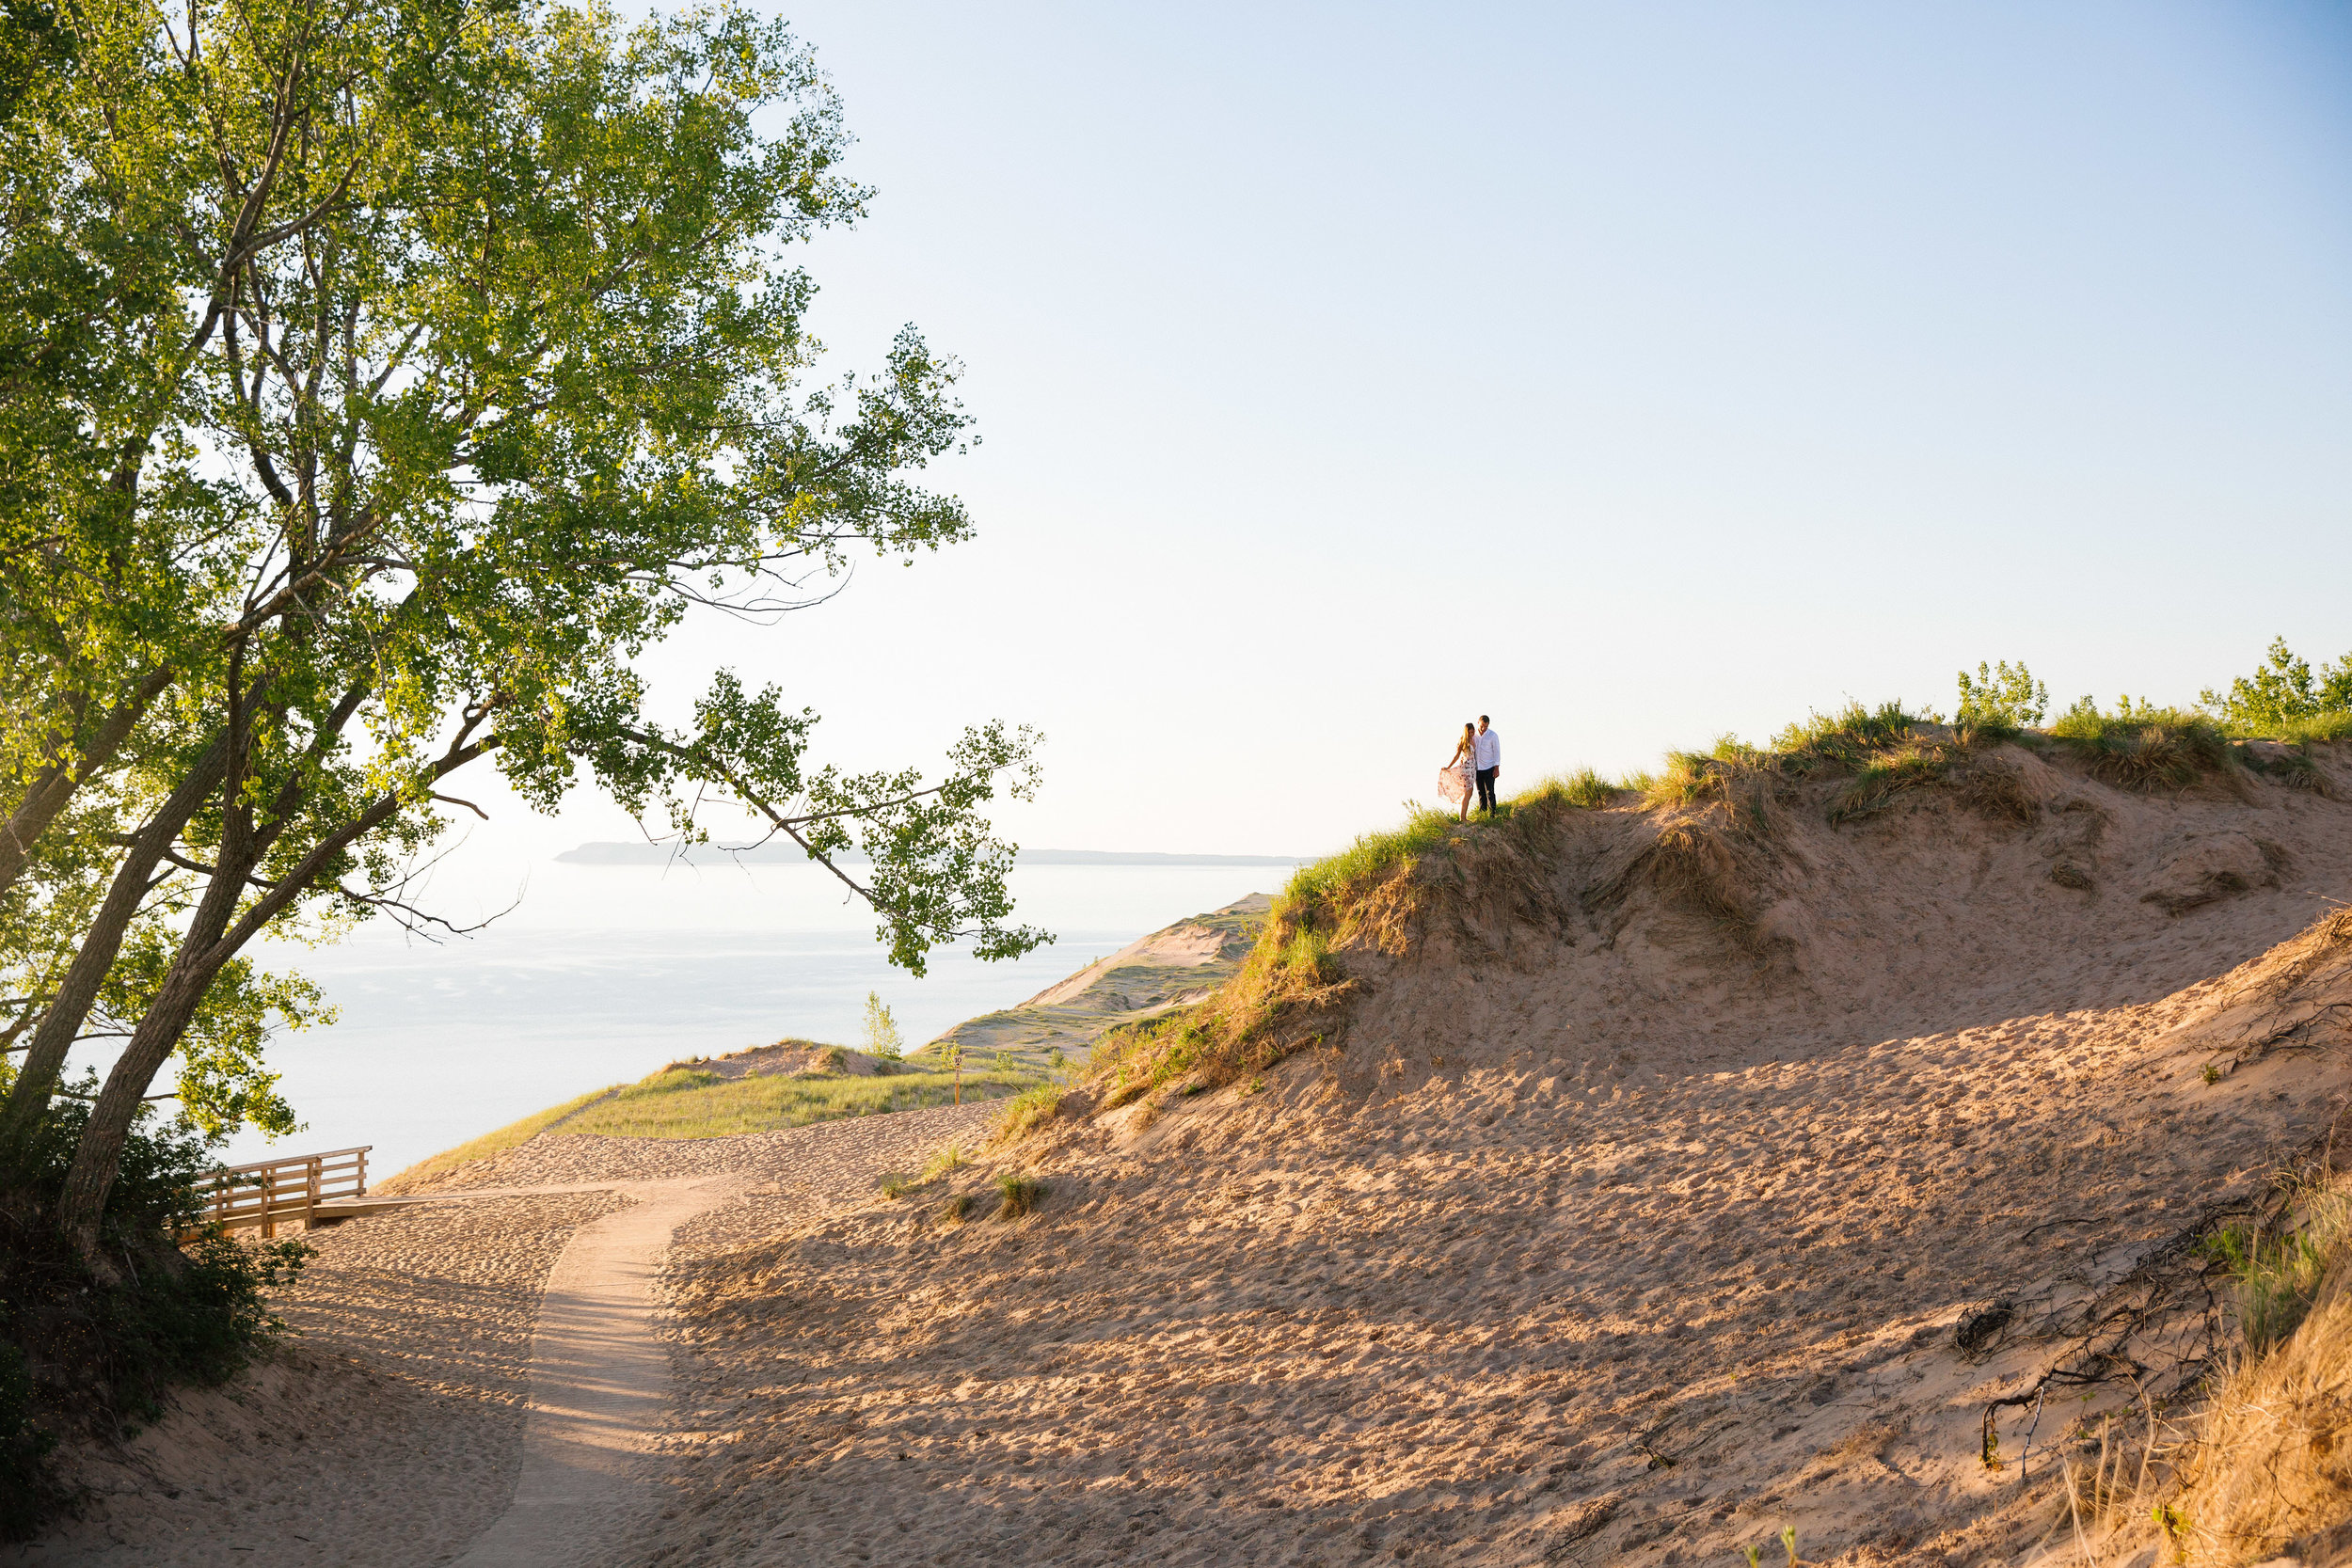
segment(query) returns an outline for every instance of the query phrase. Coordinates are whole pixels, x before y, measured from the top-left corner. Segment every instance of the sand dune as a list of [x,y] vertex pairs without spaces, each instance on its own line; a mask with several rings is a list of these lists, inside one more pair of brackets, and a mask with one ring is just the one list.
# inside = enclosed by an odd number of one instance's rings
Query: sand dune
[[1404,952],[1343,951],[1357,994],[1316,1029],[1329,1038],[1263,1079],[1064,1119],[1004,1158],[1050,1183],[1042,1210],[1009,1226],[987,1220],[989,1168],[958,1179],[982,1218],[954,1224],[932,1196],[796,1225],[755,1205],[703,1217],[673,1254],[674,1330],[690,1402],[674,1434],[675,1516],[632,1550],[651,1560],[760,1563],[1724,1562],[1792,1525],[1807,1560],[2010,1562],[2050,1531],[2058,1457],[2142,1393],[2185,1408],[2225,1329],[2190,1239],[2220,1216],[2274,1201],[2275,1177],[2324,1147],[2345,1088],[2352,919],[2327,917],[2352,886],[2352,808],[2245,778],[2172,798],[2127,794],[2011,748],[1994,795],[1938,789],[1860,825],[1829,827],[1819,791],[1795,790],[1759,832],[1725,841],[1704,897],[1661,864],[1660,834],[1724,816],[1571,811],[1472,837],[1433,867]]
[[[1125,1105],[1078,1092],[1041,1133],[890,1202],[874,1180],[980,1132],[995,1109],[973,1105],[692,1142],[545,1135],[453,1175],[458,1190],[721,1179],[738,1196],[681,1227],[660,1286],[675,1400],[644,1447],[654,1501],[593,1555],[609,1563],[1729,1563],[1792,1527],[1806,1562],[2014,1564],[2067,1541],[2056,1478],[2118,1412],[2181,1428],[2233,1330],[2197,1239],[2224,1217],[2265,1212],[2343,1136],[2352,996],[2352,767],[2323,757],[2333,797],[2233,776],[2176,796],[2128,794],[2013,748],[1860,824],[1828,825],[1825,786],[1790,786],[1766,807],[1532,812],[1464,835],[1380,895],[1406,916],[1340,943],[1347,985],[1328,1010],[1276,1019],[1303,1047],[1264,1074],[1175,1083]],[[231,1389],[190,1398],[122,1459],[81,1455],[92,1516],[29,1552],[44,1561],[446,1562],[490,1541],[520,1474],[527,1352],[541,1285],[579,1227],[621,1199],[580,1190],[476,1198],[342,1227],[286,1307],[306,1345]],[[1026,1171],[1048,1184],[1035,1212],[1001,1223],[994,1179]]]

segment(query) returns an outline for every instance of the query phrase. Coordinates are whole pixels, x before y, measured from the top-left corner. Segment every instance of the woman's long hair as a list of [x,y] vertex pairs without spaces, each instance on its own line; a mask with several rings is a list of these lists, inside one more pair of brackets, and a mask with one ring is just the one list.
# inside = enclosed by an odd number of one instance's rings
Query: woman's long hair
[[1460,745],[1469,749],[1470,753],[1474,755],[1475,748],[1475,722],[1466,722],[1464,726]]

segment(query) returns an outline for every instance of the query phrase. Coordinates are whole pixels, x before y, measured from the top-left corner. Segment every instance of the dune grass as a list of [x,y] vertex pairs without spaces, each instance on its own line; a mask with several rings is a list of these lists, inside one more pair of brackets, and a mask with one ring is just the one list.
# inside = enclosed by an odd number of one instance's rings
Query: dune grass
[[1350,890],[1380,879],[1394,869],[1447,844],[1465,831],[1466,825],[1441,810],[1416,806],[1405,824],[1396,829],[1361,834],[1343,851],[1299,868],[1290,879],[1278,905],[1295,911],[1329,907],[1343,901]]
[[1804,721],[1788,725],[1772,741],[1768,753],[1786,771],[1802,773],[1827,767],[1856,770],[1867,766],[1876,755],[1910,741],[1916,727],[1934,721],[1932,716],[1913,711],[1899,701],[1889,701],[1872,710],[1854,701],[1832,714],[1810,713]]
[[2312,743],[2352,739],[2352,709],[2335,709],[2261,725],[2227,726],[2232,735],[2248,738],[2274,739],[2292,745],[2308,745]]
[[2352,1410],[2340,1392],[2352,1379],[2352,1190],[2323,1183],[2300,1195],[2283,1226],[2266,1233],[2244,1227],[2226,1227],[2207,1240],[2205,1254],[2227,1276],[2242,1343],[2217,1376],[2193,1441],[2181,1447],[2183,1461],[2171,1496],[2150,1513],[2136,1489],[2103,1561],[2142,1560],[2151,1537],[2175,1560],[2237,1562],[2273,1556],[2297,1538],[2341,1522],[2352,1509],[2352,1481],[2338,1457],[2352,1435]]
[[1262,1071],[1313,1037],[1312,1018],[1353,988],[1332,953],[1335,925],[1344,923],[1373,928],[1389,916],[1409,912],[1409,903],[1391,896],[1409,878],[1410,857],[1359,865],[1357,881],[1319,884],[1313,905],[1286,895],[1232,981],[1205,1000],[1106,1033],[1089,1054],[1087,1076],[1104,1089],[1105,1106],[1118,1106],[1181,1078],[1192,1077],[1195,1086],[1211,1086]]
[[1583,809],[1600,809],[1613,805],[1625,791],[1625,786],[1612,782],[1589,767],[1581,767],[1568,773],[1549,777],[1506,800],[1506,809],[1515,810],[1544,804],[1559,804]]
[[[757,1076],[728,1081],[692,1069],[669,1069],[625,1088],[556,1131],[556,1135],[592,1134],[664,1139],[697,1139],[774,1130],[819,1121],[952,1104],[956,1082],[952,1073],[921,1071],[870,1076]],[[1038,1084],[1034,1075],[1014,1071],[967,1069],[962,1075],[963,1100],[994,1100],[1012,1096]]]
[[396,1182],[405,1185],[430,1180],[462,1165],[493,1157],[538,1136],[553,1123],[581,1109],[612,1089],[599,1088],[547,1109],[462,1145],[419,1162],[376,1184],[379,1191]]
[[999,1221],[1011,1221],[1033,1212],[1047,1195],[1047,1184],[1035,1178],[1022,1173],[1005,1172],[996,1178],[1001,1200],[996,1216]]
[[1830,804],[1827,816],[1833,823],[1848,821],[1888,808],[1905,792],[1940,783],[1951,773],[1961,749],[1930,742],[1915,742],[1871,755],[1855,771],[1852,779]]
[[2116,713],[2103,713],[2086,700],[2051,723],[2050,737],[2074,753],[2094,776],[2128,788],[2183,788],[2202,775],[2221,770],[2233,759],[2228,737],[2213,719],[2191,710],[2122,705]]
[[993,1134],[994,1141],[1007,1143],[1020,1141],[1057,1117],[1065,1091],[1060,1085],[1048,1083],[1026,1088],[1009,1099]]

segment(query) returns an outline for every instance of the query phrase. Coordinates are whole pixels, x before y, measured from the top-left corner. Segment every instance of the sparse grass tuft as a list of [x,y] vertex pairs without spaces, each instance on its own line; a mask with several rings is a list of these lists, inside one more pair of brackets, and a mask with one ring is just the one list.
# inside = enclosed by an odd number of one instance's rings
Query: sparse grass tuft
[[2102,713],[2087,697],[2050,725],[2051,736],[2074,752],[2093,775],[2130,789],[2182,788],[2230,765],[2233,752],[2226,736],[2213,721],[2191,711],[2124,703],[2114,714]]
[[968,1217],[973,1199],[969,1194],[953,1194],[947,1197],[942,1207],[941,1217],[947,1223],[962,1224]]
[[997,1182],[1001,1199],[996,1218],[1005,1221],[1016,1219],[1034,1211],[1049,1190],[1045,1184],[1034,1177],[1008,1172],[998,1176]]
[[919,1184],[903,1173],[890,1173],[881,1178],[878,1183],[879,1190],[886,1199],[897,1200],[904,1196]]
[[1959,792],[1969,805],[1986,816],[2021,825],[2030,825],[2038,816],[2042,808],[2014,768],[1987,760],[1975,766],[1958,780]]
[[1018,1142],[1036,1132],[1057,1115],[1065,1090],[1058,1085],[1045,1084],[1024,1090],[1009,1101],[993,1132],[993,1141],[999,1143]]
[[949,1145],[932,1156],[921,1172],[921,1181],[928,1184],[965,1165],[969,1162],[961,1145]]
[[1957,758],[1956,748],[1931,742],[1915,742],[1869,756],[1829,807],[1827,816],[1833,824],[1854,819],[1887,809],[1902,793],[1940,783],[1951,769]]
[[1771,749],[1784,768],[1799,774],[1825,767],[1857,770],[1867,765],[1875,753],[1887,751],[1913,739],[1915,728],[1934,721],[1931,717],[1911,712],[1898,700],[1868,710],[1856,702],[1833,714],[1812,713],[1804,721],[1790,724],[1773,739]]
[[1573,772],[1543,780],[1531,788],[1513,797],[1506,804],[1515,811],[1540,804],[1557,804],[1581,809],[1601,809],[1613,805],[1624,791],[1622,786],[1612,784],[1589,767],[1581,767]]
[[2298,744],[2282,753],[2267,755],[2242,742],[2233,747],[2233,752],[2249,769],[2262,774],[2288,788],[2303,790],[2332,799],[2333,791],[2328,776],[2311,754],[2308,743]]
[[1746,933],[1756,916],[1744,877],[1727,833],[1711,820],[1676,822],[1661,830],[1650,857],[1660,892],[1683,907],[1726,923]]
[[2249,1352],[2257,1355],[2267,1354],[2294,1333],[2310,1309],[2329,1267],[2352,1234],[2352,1193],[2326,1191],[2309,1196],[2300,1206],[2299,1225],[2273,1236],[2248,1226],[2228,1226],[2214,1235],[2207,1253],[2224,1267],[2233,1285],[2240,1327]]

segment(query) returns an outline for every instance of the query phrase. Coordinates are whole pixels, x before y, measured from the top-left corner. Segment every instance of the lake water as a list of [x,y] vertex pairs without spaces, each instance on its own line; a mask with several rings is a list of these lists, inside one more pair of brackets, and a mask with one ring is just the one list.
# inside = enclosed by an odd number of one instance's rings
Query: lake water
[[249,1132],[231,1141],[229,1162],[371,1144],[370,1173],[378,1176],[595,1087],[642,1077],[678,1056],[719,1053],[790,1036],[857,1044],[866,993],[880,992],[913,1047],[971,1016],[1017,1004],[1142,934],[1287,880],[1283,867],[1095,866],[1023,868],[1012,875],[1019,920],[1055,931],[1058,941],[1018,962],[980,963],[960,950],[936,951],[922,980],[889,966],[866,917],[820,868],[796,865],[711,869],[546,864],[532,865],[520,907],[478,935],[434,944],[373,927],[333,948],[272,950],[264,958],[309,974],[342,1010],[338,1023],[276,1039],[270,1056],[306,1129],[272,1146]]

